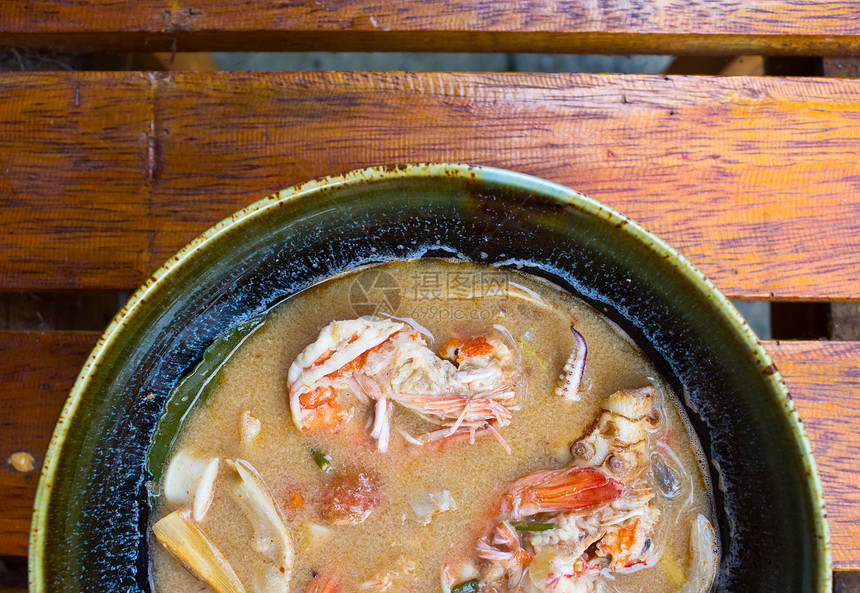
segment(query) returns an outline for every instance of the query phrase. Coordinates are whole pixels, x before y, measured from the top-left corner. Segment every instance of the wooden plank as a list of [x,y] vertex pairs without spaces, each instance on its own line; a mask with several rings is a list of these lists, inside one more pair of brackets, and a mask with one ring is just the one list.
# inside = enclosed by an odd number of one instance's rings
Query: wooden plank
[[721,78],[566,74],[294,73],[5,73],[0,76],[0,206],[0,289],[131,289],[184,244],[218,220],[271,192],[311,178],[374,164],[415,161],[446,161],[493,165],[537,175],[577,189],[624,212],[672,244],[733,298],[838,300],[860,298],[860,160],[860,80]]
[[797,406],[813,448],[823,486],[833,545],[833,561],[835,569],[860,569],[860,438],[860,342],[799,341],[795,342],[766,342],[765,346],[771,354],[790,391]]
[[[824,489],[833,541],[834,566],[838,569],[860,569],[860,490],[856,460],[860,457],[860,342],[765,342],[788,385],[799,408],[812,443]],[[0,455],[4,461],[0,469],[0,554],[25,555],[31,508],[38,471],[27,474],[16,473],[6,460],[16,451],[31,452],[39,466],[64,398],[98,335],[93,332],[22,332],[0,331]]]
[[640,53],[771,54],[851,55],[860,52],[860,38],[856,26],[860,11],[854,0],[786,0],[778,3],[771,0],[611,0],[576,2],[562,0],[530,2],[515,0],[425,0],[359,1],[321,0],[312,3],[259,0],[226,3],[213,0],[192,0],[181,3],[164,0],[118,0],[81,3],[68,0],[31,0],[0,4],[0,44],[10,47],[82,51],[105,49],[169,52],[173,46],[183,51],[279,51],[310,50],[339,51],[444,51]]
[[[0,555],[25,555],[33,501],[41,467],[50,437],[66,396],[86,358],[100,335],[96,332],[29,332],[1,331],[0,336],[0,461]],[[31,455],[35,467],[33,471],[25,472],[17,471],[10,461],[15,453]]]
[[4,72],[0,78],[0,226],[4,235],[0,240],[0,285],[9,288],[131,287],[142,283],[149,268],[147,247],[152,229],[148,221],[148,159],[154,119],[151,80],[142,74],[104,78],[98,89],[71,74],[57,85],[54,75],[34,76],[11,76]]

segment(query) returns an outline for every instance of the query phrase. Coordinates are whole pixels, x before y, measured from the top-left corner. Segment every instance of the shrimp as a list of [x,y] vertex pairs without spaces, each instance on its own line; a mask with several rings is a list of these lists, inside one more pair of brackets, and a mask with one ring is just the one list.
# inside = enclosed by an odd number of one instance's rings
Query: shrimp
[[441,428],[417,437],[399,431],[408,442],[419,445],[468,432],[473,442],[477,432],[489,431],[507,447],[497,429],[508,425],[519,404],[515,386],[518,372],[514,354],[502,341],[481,336],[465,340],[453,339],[446,344],[438,356],[429,348],[423,335],[403,323],[391,320],[363,317],[358,319],[333,322],[321,330],[317,339],[303,350],[291,365],[288,374],[289,403],[293,422],[300,431],[340,432],[350,425],[358,406],[374,407],[370,436],[377,441],[377,449],[382,452],[388,449],[394,403],[415,413]]
[[475,553],[481,563],[482,592],[506,593],[539,591],[543,593],[593,593],[603,573],[636,570],[653,565],[659,557],[651,537],[661,513],[650,503],[654,496],[643,473],[650,462],[648,454],[648,434],[656,429],[656,420],[653,416],[653,386],[640,389],[616,392],[603,402],[600,415],[584,436],[572,444],[573,461],[569,467],[537,472],[517,480],[502,494],[496,526],[476,544]]

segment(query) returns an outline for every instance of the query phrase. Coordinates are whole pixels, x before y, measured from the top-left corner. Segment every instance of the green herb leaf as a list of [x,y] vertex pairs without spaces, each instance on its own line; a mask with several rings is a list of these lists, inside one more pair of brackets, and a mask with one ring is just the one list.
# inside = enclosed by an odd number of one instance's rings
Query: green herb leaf
[[479,585],[479,581],[477,578],[468,581],[462,582],[453,586],[451,589],[451,593],[479,593],[480,590]]
[[[159,484],[170,452],[184,421],[193,407],[203,405],[211,394],[217,390],[221,380],[218,372],[243,341],[266,322],[265,316],[259,316],[235,326],[217,337],[203,354],[200,362],[173,387],[164,404],[163,410],[156,424],[147,454],[146,466],[154,484]],[[150,502],[154,505],[157,498],[158,487],[150,496]]]
[[552,523],[542,523],[520,522],[510,522],[511,526],[516,530],[521,531],[544,531],[552,529],[556,526]]
[[310,452],[313,459],[316,464],[321,471],[327,472],[331,471],[332,467],[332,460],[330,456],[325,454],[320,451],[315,449],[311,449]]

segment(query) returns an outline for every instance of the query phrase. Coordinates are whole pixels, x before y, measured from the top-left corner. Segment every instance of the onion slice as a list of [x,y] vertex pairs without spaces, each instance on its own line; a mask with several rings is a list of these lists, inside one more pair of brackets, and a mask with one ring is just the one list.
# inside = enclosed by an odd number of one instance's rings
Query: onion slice
[[560,381],[556,390],[556,394],[572,401],[578,401],[581,397],[580,389],[584,371],[587,353],[587,345],[583,336],[572,326],[570,328],[574,336],[575,346],[573,351],[563,368],[563,372],[560,376]]

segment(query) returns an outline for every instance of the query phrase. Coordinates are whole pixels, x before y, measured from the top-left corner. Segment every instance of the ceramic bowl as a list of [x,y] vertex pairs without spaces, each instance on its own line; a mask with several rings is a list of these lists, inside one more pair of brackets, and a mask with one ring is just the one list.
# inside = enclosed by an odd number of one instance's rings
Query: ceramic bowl
[[709,458],[723,550],[716,591],[829,592],[831,565],[821,491],[809,444],[779,373],[739,314],[712,284],[669,246],[617,212],[574,191],[537,178],[498,169],[433,163],[367,169],[304,183],[257,202],[207,231],[168,261],[131,299],[106,330],[74,385],[47,452],[36,500],[30,546],[31,592],[149,591],[146,529],[148,521],[145,456],[169,391],[199,360],[216,337],[294,293],[337,272],[371,262],[454,255],[484,263],[522,266],[525,271],[547,278],[584,299],[624,328],[650,357],[684,400],[687,412]]

